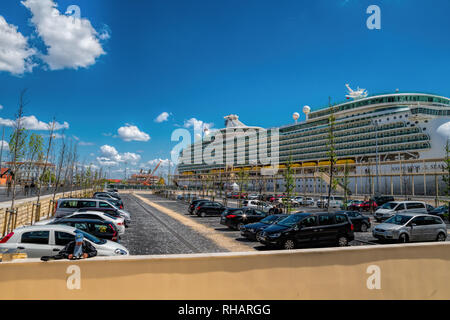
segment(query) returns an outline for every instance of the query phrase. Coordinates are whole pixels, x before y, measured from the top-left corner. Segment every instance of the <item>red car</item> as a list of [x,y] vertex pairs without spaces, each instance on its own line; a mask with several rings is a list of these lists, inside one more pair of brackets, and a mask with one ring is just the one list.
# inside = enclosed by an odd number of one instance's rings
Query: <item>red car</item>
[[350,205],[348,209],[350,210],[357,211],[371,211],[371,207],[372,208],[375,210],[377,207],[377,205],[375,201],[371,200],[372,201],[356,201]]

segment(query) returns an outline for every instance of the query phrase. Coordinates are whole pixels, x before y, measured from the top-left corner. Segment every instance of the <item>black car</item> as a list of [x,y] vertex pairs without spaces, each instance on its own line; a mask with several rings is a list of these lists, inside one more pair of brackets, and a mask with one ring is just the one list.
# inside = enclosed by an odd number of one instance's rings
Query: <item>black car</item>
[[188,210],[189,214],[193,214],[195,209],[197,205],[201,202],[209,201],[210,200],[202,199],[195,199],[197,200],[192,200],[188,208]]
[[367,216],[361,214],[361,213],[353,211],[339,211],[336,213],[342,213],[347,214],[354,226],[355,230],[354,231],[366,232],[370,229],[371,225],[370,218]]
[[266,228],[262,233],[259,240],[263,245],[281,247],[285,249],[293,249],[298,246],[313,246],[323,244],[332,244],[340,246],[347,246],[350,241],[354,240],[354,227],[347,215],[343,213],[296,213],[290,215],[284,219]]
[[104,239],[118,242],[119,238],[119,234],[117,229],[112,222],[104,221],[97,219],[77,218],[64,218],[58,219],[49,224],[58,225],[66,225],[71,226],[86,232],[100,238]]
[[241,235],[250,240],[255,240],[259,241],[260,240],[260,236],[263,230],[273,224],[276,224],[277,222],[282,220],[288,216],[287,214],[275,214],[273,215],[269,215],[260,221],[255,223],[245,224],[247,225],[242,226],[241,231]]
[[253,208],[244,207],[242,208],[229,208],[224,211],[221,216],[220,223],[227,226],[232,229],[238,230],[246,224],[250,223],[257,222],[263,219],[267,216],[267,213]]
[[209,201],[202,201],[204,202],[200,202],[196,205],[194,213],[198,216],[205,217],[209,215],[221,215],[226,208],[226,207],[221,204],[221,203]]
[[449,207],[445,205],[437,207],[433,210],[427,213],[433,215],[438,216],[444,221],[445,221],[445,217],[446,215],[448,220],[449,218]]

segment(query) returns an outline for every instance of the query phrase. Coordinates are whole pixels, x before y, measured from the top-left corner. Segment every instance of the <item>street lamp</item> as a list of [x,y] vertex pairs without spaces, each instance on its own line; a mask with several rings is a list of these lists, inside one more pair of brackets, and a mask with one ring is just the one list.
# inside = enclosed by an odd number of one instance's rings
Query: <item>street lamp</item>
[[375,119],[375,121],[372,120],[372,124],[375,128],[376,136],[376,190],[375,194],[378,194],[379,192],[379,165],[378,146],[378,123]]

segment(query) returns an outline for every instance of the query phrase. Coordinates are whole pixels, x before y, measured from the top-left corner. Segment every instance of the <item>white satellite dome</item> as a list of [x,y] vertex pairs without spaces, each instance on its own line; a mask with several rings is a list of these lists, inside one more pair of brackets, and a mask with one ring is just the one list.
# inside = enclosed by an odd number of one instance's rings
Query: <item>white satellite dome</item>
[[446,122],[438,127],[436,131],[444,140],[450,139],[450,122]]
[[294,112],[292,116],[295,121],[297,121],[299,119],[300,115],[298,112]]
[[311,109],[309,106],[305,105],[303,108],[303,113],[307,114],[310,113]]

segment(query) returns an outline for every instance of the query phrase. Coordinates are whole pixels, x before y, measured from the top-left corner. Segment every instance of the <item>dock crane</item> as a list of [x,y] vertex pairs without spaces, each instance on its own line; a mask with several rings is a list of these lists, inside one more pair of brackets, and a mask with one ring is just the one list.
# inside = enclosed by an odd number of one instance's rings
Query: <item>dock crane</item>
[[147,186],[151,185],[150,180],[153,176],[156,171],[162,162],[162,160],[160,160],[158,164],[156,166],[151,173],[150,172],[146,180],[143,184]]

